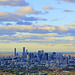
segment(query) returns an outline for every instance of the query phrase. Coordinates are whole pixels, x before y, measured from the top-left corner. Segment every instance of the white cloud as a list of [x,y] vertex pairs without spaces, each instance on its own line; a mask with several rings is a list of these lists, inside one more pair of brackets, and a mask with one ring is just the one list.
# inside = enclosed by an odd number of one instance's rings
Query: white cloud
[[70,24],[67,26],[71,27],[75,27],[75,24]]
[[31,6],[26,6],[28,7],[22,7],[17,10],[16,11],[16,12],[24,14],[43,14],[41,13],[43,12],[34,10]]
[[65,9],[64,8],[64,12],[75,12],[73,10]]
[[47,5],[48,6],[44,6],[43,9],[50,10],[50,9],[54,9],[54,7],[51,7]]
[[24,1],[26,0],[0,0],[0,5],[1,5],[5,6],[3,5],[7,6],[5,5],[14,6],[25,6],[29,4]]
[[23,17],[25,15],[18,13],[13,13],[0,11],[0,21],[16,21]]
[[[0,35],[13,35],[17,33],[15,32],[19,32],[23,33],[21,32],[26,33],[35,33],[42,34],[55,33],[59,33],[57,34],[61,33],[59,34],[65,34],[70,33],[70,34],[74,32],[75,30],[74,28],[70,28],[63,26],[59,26],[45,25],[10,25],[8,26],[0,26]],[[74,33],[74,35],[75,35],[75,34]]]
[[71,3],[75,3],[75,0],[63,0],[63,1]]

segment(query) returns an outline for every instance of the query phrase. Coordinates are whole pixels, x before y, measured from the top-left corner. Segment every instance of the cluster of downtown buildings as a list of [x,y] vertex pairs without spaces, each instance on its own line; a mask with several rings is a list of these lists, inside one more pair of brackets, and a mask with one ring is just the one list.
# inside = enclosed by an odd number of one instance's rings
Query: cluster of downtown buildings
[[40,50],[37,52],[28,52],[28,50],[25,50],[25,47],[23,47],[23,53],[22,54],[18,54],[16,51],[16,48],[14,48],[14,55],[7,57],[1,57],[0,60],[0,66],[8,66],[6,67],[14,66],[19,67],[17,66],[22,67],[28,68],[37,67],[43,67],[44,66],[49,68],[50,67],[54,67],[55,68],[56,67],[57,68],[69,66],[75,67],[75,57],[69,56],[71,55],[66,56],[65,54],[64,57],[62,53],[58,53],[54,52],[50,53],[44,52],[44,50]]

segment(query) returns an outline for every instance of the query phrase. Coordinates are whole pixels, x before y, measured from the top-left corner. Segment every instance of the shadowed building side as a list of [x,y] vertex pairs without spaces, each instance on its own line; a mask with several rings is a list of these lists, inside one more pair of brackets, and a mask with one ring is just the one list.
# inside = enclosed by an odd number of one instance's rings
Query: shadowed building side
[[16,48],[14,48],[14,56],[18,55],[16,53]]
[[25,58],[25,47],[23,47],[23,58]]

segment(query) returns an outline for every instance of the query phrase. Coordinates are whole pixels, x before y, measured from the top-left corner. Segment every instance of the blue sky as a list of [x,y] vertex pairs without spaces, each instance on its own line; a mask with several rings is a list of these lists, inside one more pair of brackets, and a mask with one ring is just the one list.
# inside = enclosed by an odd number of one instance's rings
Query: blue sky
[[13,51],[14,46],[15,47],[18,48],[18,51],[21,51],[21,48],[24,46],[28,48],[30,52],[31,51],[36,51],[40,49],[44,49],[44,50],[49,52],[54,51],[59,51],[59,52],[63,51],[70,52],[75,50],[75,18],[75,0],[45,0],[47,1],[41,0],[0,0],[0,46],[0,51]]

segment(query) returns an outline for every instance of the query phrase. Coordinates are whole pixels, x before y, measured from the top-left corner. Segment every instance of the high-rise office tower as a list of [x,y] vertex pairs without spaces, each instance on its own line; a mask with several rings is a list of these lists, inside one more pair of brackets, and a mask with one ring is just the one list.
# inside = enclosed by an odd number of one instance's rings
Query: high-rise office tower
[[28,56],[28,50],[26,48],[26,53]]
[[45,60],[48,60],[48,53],[45,53]]
[[56,52],[53,52],[51,56],[52,61],[53,60],[56,59]]
[[23,57],[25,57],[25,47],[23,47]]
[[14,48],[14,56],[16,56],[16,48]]
[[39,49],[38,54],[39,57],[41,55],[41,51]]
[[34,53],[30,53],[29,55],[29,59],[35,58],[34,57]]
[[41,53],[44,54],[44,50],[41,50]]

